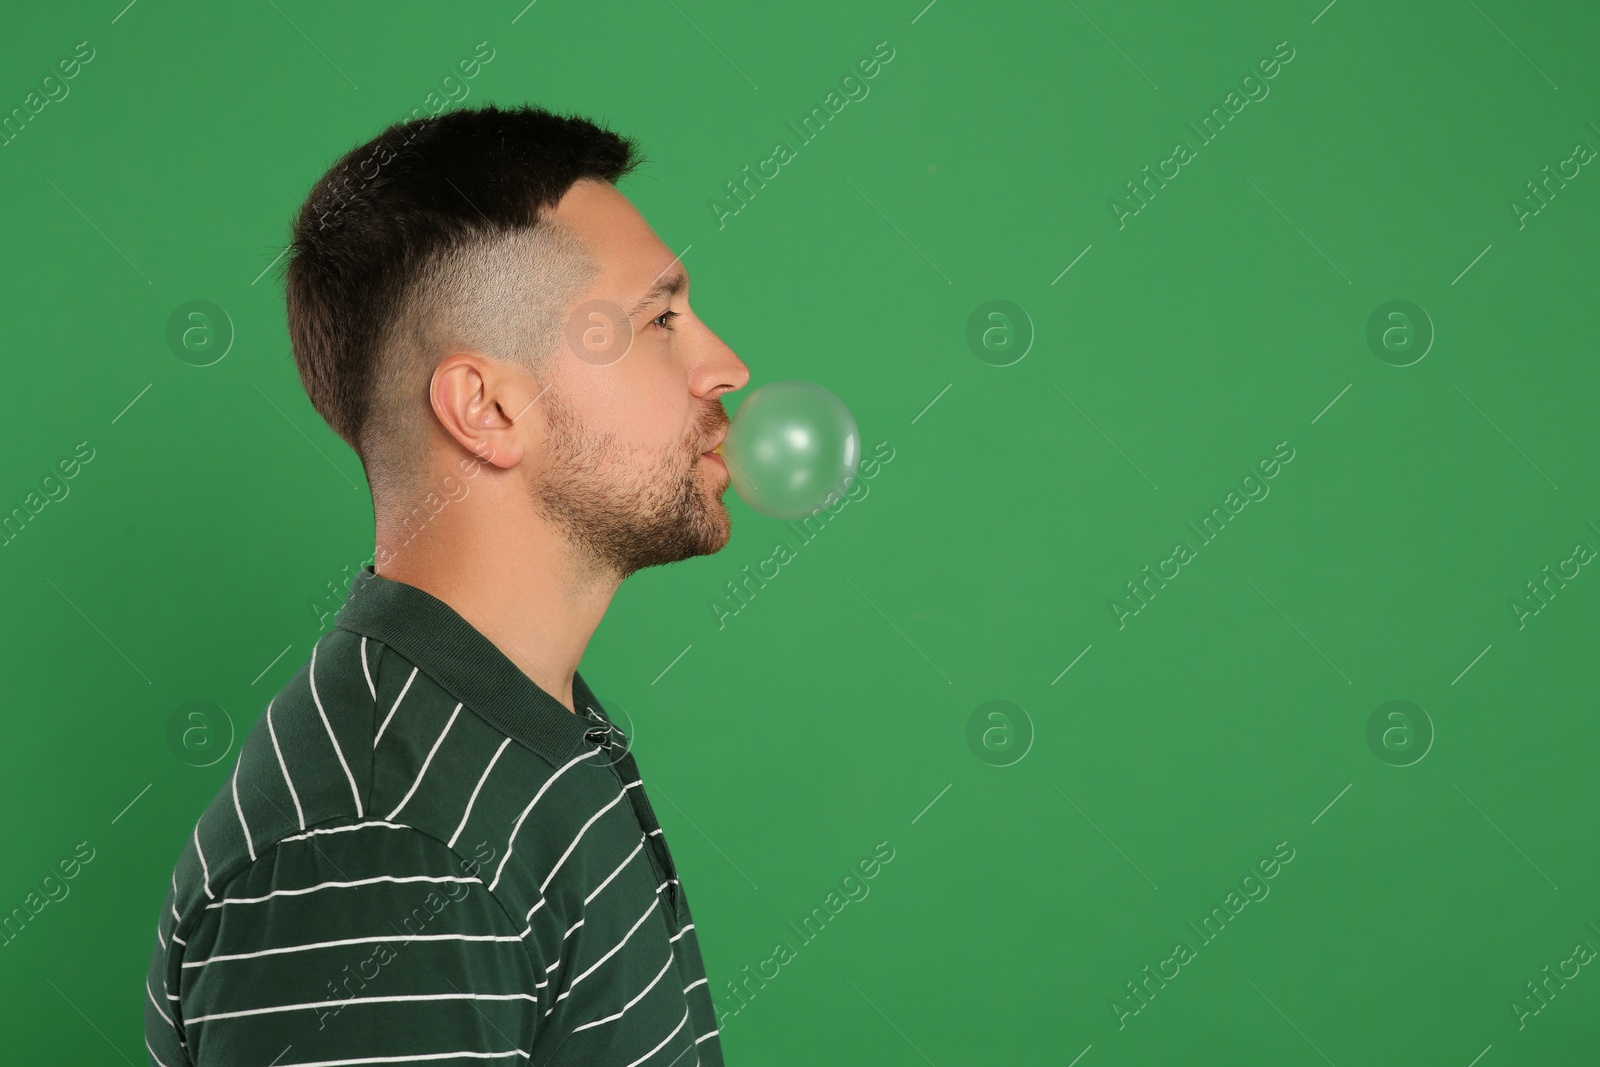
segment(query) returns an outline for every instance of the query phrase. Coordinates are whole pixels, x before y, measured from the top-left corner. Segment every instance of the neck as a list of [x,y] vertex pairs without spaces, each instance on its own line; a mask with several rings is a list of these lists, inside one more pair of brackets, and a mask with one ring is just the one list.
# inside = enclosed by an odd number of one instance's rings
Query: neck
[[483,492],[442,510],[418,533],[379,528],[377,543],[389,549],[376,554],[389,562],[374,568],[381,576],[420,588],[450,606],[505,654],[531,681],[574,712],[573,678],[586,647],[621,582],[614,574],[596,574],[558,533],[538,516]]

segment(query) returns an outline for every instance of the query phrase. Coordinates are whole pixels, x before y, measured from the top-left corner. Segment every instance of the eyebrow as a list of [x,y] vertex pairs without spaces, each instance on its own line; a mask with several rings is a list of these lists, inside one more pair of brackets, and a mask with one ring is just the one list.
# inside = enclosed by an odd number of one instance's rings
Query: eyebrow
[[660,277],[650,289],[627,313],[630,319],[639,315],[656,300],[663,296],[675,296],[685,291],[688,285],[688,279],[685,271],[680,268],[665,276]]

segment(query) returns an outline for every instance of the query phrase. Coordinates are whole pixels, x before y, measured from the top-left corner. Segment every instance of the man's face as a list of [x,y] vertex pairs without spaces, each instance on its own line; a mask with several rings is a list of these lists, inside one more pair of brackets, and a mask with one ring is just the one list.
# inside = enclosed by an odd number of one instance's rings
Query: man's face
[[[719,457],[705,454],[723,439],[729,421],[719,396],[748,384],[749,369],[689,308],[687,272],[629,201],[609,183],[584,180],[569,191],[551,214],[584,241],[602,273],[575,305],[568,337],[598,339],[598,350],[571,343],[557,354],[550,387],[536,402],[549,433],[533,493],[535,506],[597,566],[624,578],[641,569],[720,551],[731,535],[730,517],[720,497],[729,485],[729,472]],[[604,348],[609,333],[632,337],[623,354]]]

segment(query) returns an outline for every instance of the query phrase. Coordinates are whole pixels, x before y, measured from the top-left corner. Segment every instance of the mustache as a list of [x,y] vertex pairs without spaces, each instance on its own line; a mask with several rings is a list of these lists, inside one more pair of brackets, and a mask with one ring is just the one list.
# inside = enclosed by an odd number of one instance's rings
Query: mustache
[[707,410],[706,415],[700,420],[701,430],[697,452],[708,451],[715,447],[718,438],[722,437],[731,420],[720,402],[714,402]]

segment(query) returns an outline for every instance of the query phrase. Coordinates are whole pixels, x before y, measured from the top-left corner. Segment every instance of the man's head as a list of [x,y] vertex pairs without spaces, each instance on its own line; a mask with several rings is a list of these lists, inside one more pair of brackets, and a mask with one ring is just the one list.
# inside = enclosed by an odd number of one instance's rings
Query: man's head
[[[477,458],[501,495],[510,493],[567,541],[590,570],[625,577],[638,569],[719,550],[728,539],[725,468],[701,455],[723,435],[728,419],[717,397],[748,382],[748,369],[688,307],[684,268],[614,184],[642,161],[635,143],[584,120],[534,109],[484,107],[396,125],[344,156],[314,187],[298,215],[285,279],[289,330],[295,361],[313,406],[362,459],[372,490],[380,540],[401,530],[457,462]],[[595,337],[614,345],[595,353]]]

